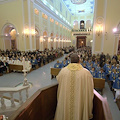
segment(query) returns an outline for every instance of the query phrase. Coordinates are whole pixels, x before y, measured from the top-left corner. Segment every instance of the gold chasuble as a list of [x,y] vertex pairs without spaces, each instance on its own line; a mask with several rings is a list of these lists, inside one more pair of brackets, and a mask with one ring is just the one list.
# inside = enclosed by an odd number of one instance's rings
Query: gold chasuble
[[88,120],[92,118],[93,98],[94,95],[93,90],[94,86],[93,85],[93,78],[91,74],[87,69],[83,68],[80,64],[76,63],[70,63],[67,67],[63,68],[58,75],[57,78],[59,84],[58,89],[58,100],[55,117],[55,120]]

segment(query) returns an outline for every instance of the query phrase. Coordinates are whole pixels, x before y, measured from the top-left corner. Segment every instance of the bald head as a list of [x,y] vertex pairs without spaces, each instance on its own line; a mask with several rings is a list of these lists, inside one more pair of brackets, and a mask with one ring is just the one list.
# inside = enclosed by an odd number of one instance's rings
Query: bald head
[[78,55],[75,53],[74,53],[70,56],[71,58],[71,63],[79,63],[79,59],[80,59]]

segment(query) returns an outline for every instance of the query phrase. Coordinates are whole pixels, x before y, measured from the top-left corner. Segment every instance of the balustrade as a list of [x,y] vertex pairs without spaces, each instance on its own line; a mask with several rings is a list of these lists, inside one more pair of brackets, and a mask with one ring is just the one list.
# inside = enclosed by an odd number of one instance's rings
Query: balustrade
[[23,102],[23,98],[21,93],[23,93],[21,92],[25,90],[26,92],[26,98],[27,100],[29,96],[28,91],[29,85],[25,86],[21,86],[15,87],[0,87],[0,92],[1,104],[0,109],[5,111],[7,108],[8,104],[6,104],[4,96],[7,92],[8,93],[10,94],[10,99],[9,99],[11,102],[11,108],[15,108],[17,106],[15,104],[14,93],[18,93],[19,95],[19,104],[21,105]]

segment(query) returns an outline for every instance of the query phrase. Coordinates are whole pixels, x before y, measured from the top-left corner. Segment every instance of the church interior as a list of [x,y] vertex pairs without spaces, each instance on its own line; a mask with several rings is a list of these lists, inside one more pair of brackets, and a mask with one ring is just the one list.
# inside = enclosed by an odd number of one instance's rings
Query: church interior
[[[47,120],[53,120],[54,118],[57,101],[57,92],[58,82],[56,78],[62,68],[67,66],[70,62],[70,56],[73,52],[77,53],[80,57],[81,65],[85,68],[89,70],[93,76],[94,85],[95,91],[94,90],[93,111],[93,120],[120,120],[120,77],[120,24],[119,7],[120,1],[118,0],[56,0],[0,0],[0,120]],[[102,71],[103,74],[98,74]],[[99,67],[101,69],[96,69]],[[37,105],[39,106],[37,109]]]

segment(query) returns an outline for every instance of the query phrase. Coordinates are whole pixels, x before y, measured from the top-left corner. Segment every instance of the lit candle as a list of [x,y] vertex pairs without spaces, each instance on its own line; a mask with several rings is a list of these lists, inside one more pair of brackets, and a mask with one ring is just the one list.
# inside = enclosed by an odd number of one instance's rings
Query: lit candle
[[23,70],[25,70],[25,58],[23,56]]

